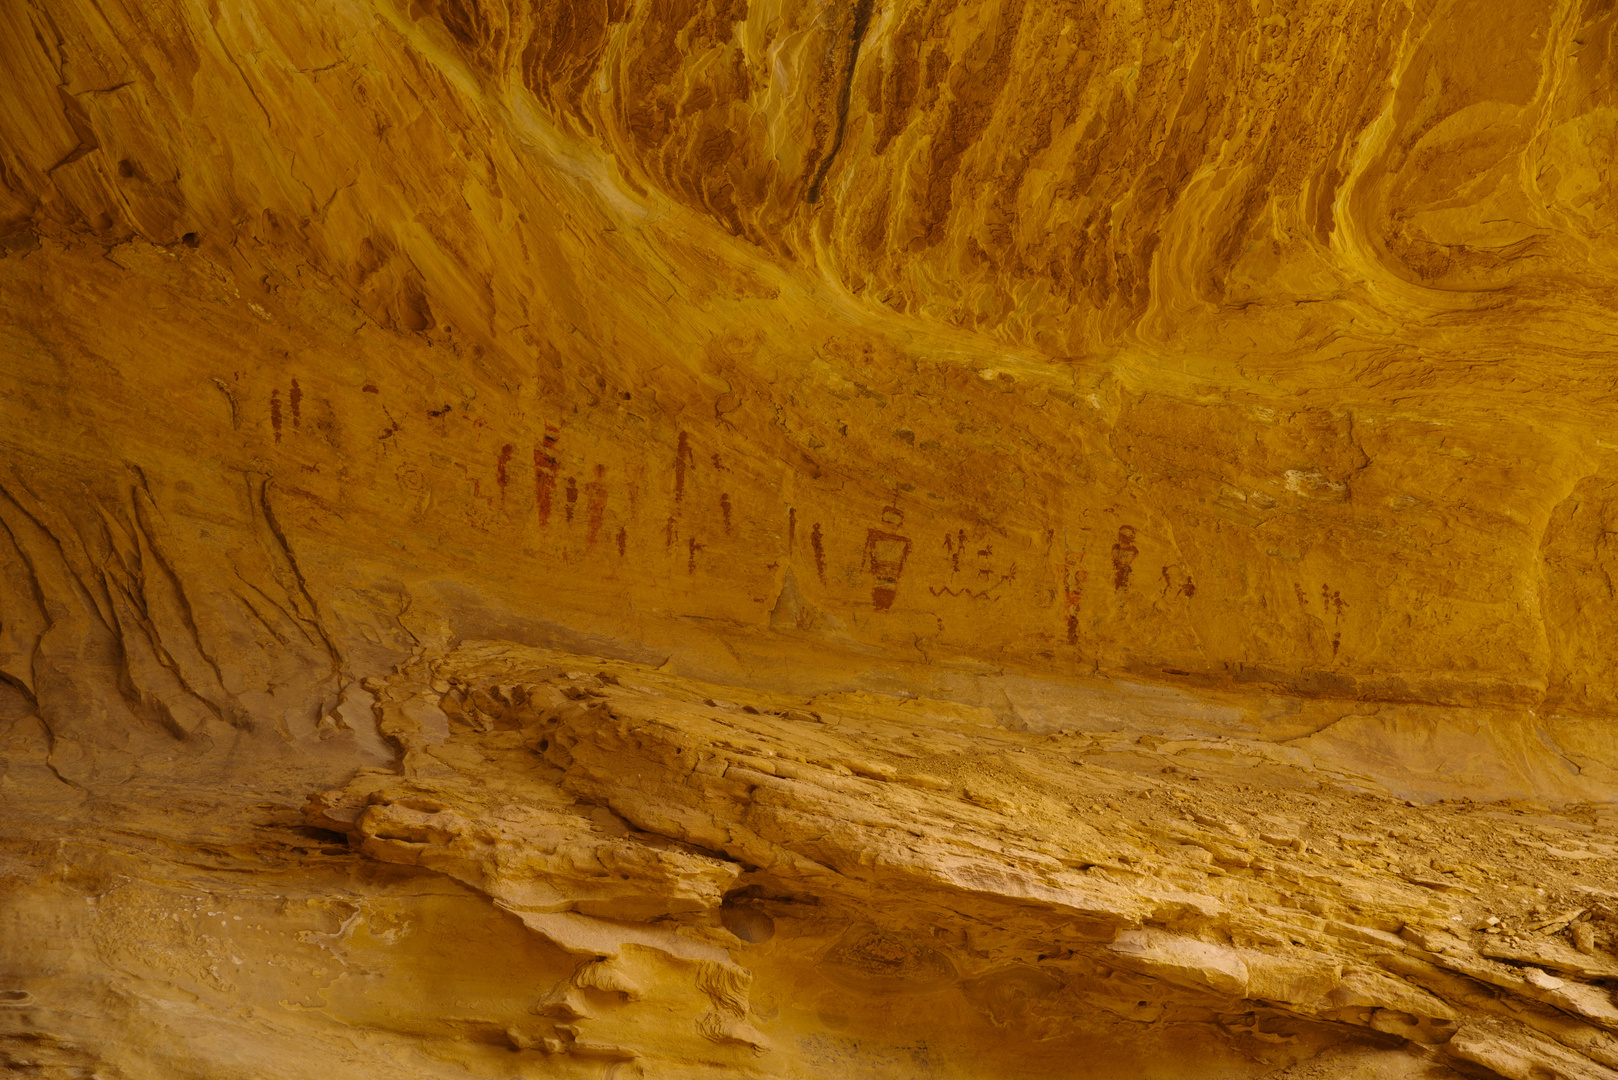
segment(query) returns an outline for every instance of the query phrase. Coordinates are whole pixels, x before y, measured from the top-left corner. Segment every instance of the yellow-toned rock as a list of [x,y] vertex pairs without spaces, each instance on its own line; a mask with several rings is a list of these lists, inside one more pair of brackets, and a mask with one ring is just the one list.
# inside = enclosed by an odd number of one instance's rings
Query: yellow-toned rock
[[1597,1077],[1618,1070],[1613,947],[1618,782],[1613,324],[1617,14],[1603,3],[911,0],[316,1],[306,4],[30,0],[0,7],[0,1072],[55,1078],[518,1077]]

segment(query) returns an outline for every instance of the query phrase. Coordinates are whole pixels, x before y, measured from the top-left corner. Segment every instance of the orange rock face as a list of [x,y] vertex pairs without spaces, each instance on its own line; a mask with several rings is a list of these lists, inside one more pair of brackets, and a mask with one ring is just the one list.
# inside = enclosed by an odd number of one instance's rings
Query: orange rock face
[[1601,3],[1108,2],[347,0],[303,5],[30,1],[0,8],[0,981],[0,1063],[24,1076],[1173,1076],[1605,1076],[1618,1069],[1612,802],[1618,795],[1614,358],[1618,13]]

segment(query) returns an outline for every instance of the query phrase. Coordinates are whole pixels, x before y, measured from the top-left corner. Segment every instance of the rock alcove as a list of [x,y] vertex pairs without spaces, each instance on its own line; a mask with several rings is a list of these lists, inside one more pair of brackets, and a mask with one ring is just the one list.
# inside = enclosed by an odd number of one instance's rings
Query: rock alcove
[[1618,1076],[1618,591],[1616,12],[1606,0],[1097,0],[572,0],[20,1],[0,6],[0,1010],[0,1072],[58,1080],[816,1077],[1563,1080]]

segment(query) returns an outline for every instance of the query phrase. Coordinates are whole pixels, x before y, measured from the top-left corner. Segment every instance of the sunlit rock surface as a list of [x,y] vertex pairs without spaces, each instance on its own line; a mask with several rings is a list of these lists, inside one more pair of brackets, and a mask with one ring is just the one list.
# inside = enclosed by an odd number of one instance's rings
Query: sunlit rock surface
[[961,2],[157,3],[24,0],[0,7],[0,1070],[41,1078],[746,1077],[1582,1078],[1618,1075],[1618,652],[1618,338],[1617,12],[1608,3]]

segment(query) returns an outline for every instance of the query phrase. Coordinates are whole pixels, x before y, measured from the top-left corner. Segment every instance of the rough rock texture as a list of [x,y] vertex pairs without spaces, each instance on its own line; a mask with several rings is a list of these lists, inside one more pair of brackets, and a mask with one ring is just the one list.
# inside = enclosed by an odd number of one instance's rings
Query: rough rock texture
[[23,0],[0,6],[0,1069],[53,1077],[726,1076],[1598,1077],[1616,1074],[1618,706],[1614,307],[1618,307],[1618,13],[1609,2],[848,0],[332,0],[308,4]]

